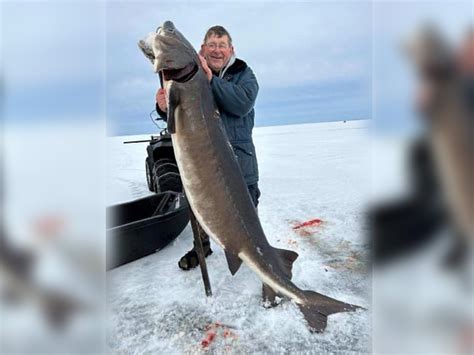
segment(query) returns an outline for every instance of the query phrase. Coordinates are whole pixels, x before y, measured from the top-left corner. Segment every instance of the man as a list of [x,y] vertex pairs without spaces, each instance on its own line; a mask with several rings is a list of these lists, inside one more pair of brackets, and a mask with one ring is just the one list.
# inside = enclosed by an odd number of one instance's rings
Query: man
[[[374,237],[374,258],[376,262],[402,255],[418,247],[423,247],[439,234],[439,230],[448,225],[454,234],[449,249],[443,260],[443,265],[454,270],[463,267],[468,259],[469,244],[466,229],[466,222],[460,222],[468,204],[460,202],[463,195],[470,197],[469,188],[464,188],[462,195],[455,190],[461,186],[468,186],[467,181],[472,181],[472,155],[473,147],[471,138],[474,120],[465,126],[465,118],[474,118],[474,33],[471,27],[459,48],[455,49],[448,45],[447,41],[437,29],[428,28],[421,32],[410,53],[418,70],[420,83],[415,100],[417,109],[423,119],[425,126],[425,133],[418,137],[408,152],[409,174],[411,181],[411,194],[400,202],[380,208],[373,214],[372,233]],[[458,157],[463,162],[467,155],[466,163],[460,164],[452,157]],[[472,197],[469,206],[467,211],[472,211]],[[467,164],[467,169],[463,171],[462,166]]]
[[[238,161],[254,205],[257,207],[260,194],[258,187],[258,168],[255,149],[252,138],[252,130],[254,126],[254,107],[259,87],[255,75],[245,62],[236,58],[231,36],[223,26],[213,26],[207,32],[201,45],[200,58],[203,69],[207,76],[228,137]],[[188,270],[197,266],[199,262],[194,247],[182,257],[178,264],[181,269]],[[156,108],[161,117],[166,119],[167,103],[165,90],[161,87],[156,93]],[[209,238],[201,228],[201,235],[203,239],[204,252],[206,257],[212,253]]]

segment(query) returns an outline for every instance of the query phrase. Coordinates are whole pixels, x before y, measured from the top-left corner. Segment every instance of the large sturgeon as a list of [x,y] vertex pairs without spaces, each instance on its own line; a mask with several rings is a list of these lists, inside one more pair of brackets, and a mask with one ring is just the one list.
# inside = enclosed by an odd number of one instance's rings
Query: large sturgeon
[[429,25],[422,28],[406,46],[407,52],[420,78],[431,93],[431,99],[425,110],[425,114],[430,148],[434,157],[435,167],[441,183],[442,192],[452,221],[459,234],[465,238],[465,245],[472,247],[474,243],[474,128],[472,93],[472,87],[467,86],[469,80],[473,79],[462,73],[456,62],[456,54],[447,41],[437,29]]
[[336,313],[355,310],[360,307],[342,302],[312,291],[299,289],[291,280],[291,267],[298,255],[293,251],[274,248],[268,243],[235,156],[226,134],[217,109],[209,83],[202,68],[197,54],[192,46],[170,21],[166,21],[152,37],[152,44],[140,40],[139,46],[147,57],[153,62],[155,71],[160,74],[168,95],[168,110],[167,115],[168,129],[171,134],[175,154],[186,194],[192,209],[197,219],[207,234],[224,249],[230,271],[234,276],[243,261],[262,280],[264,299],[274,304],[277,296],[290,298],[299,306],[312,331],[321,332],[326,328],[328,315]]

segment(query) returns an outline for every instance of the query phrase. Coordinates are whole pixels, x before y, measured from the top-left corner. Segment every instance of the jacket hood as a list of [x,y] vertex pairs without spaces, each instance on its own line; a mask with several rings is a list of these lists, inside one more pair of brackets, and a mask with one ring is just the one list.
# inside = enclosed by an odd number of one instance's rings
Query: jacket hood
[[226,73],[230,74],[234,74],[239,72],[243,70],[247,67],[247,65],[243,60],[239,59],[233,54],[230,58],[228,62],[220,71],[218,75],[219,78],[223,78]]

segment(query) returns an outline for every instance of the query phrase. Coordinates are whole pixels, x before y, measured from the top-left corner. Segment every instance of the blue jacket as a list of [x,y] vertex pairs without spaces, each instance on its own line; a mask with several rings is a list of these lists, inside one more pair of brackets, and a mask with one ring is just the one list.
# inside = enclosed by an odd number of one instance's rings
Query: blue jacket
[[[254,107],[259,87],[255,76],[253,72],[244,61],[237,59],[225,72],[222,79],[214,74],[211,82],[211,86],[215,101],[219,110],[221,118],[230,142],[234,150],[247,185],[251,185],[257,183],[259,179],[258,168],[255,147],[252,138],[252,132],[254,125]],[[159,109],[156,104],[159,115],[166,120],[166,114]]]

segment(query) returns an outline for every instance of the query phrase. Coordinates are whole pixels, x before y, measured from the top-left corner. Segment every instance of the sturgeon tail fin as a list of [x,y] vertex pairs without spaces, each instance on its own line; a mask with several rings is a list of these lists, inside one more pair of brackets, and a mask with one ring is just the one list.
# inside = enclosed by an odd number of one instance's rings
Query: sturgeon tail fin
[[342,302],[316,292],[308,290],[304,292],[308,300],[308,304],[300,304],[298,305],[308,324],[311,332],[317,332],[319,333],[324,331],[327,325],[327,317],[332,314],[342,312],[349,312],[365,308],[358,306]]

